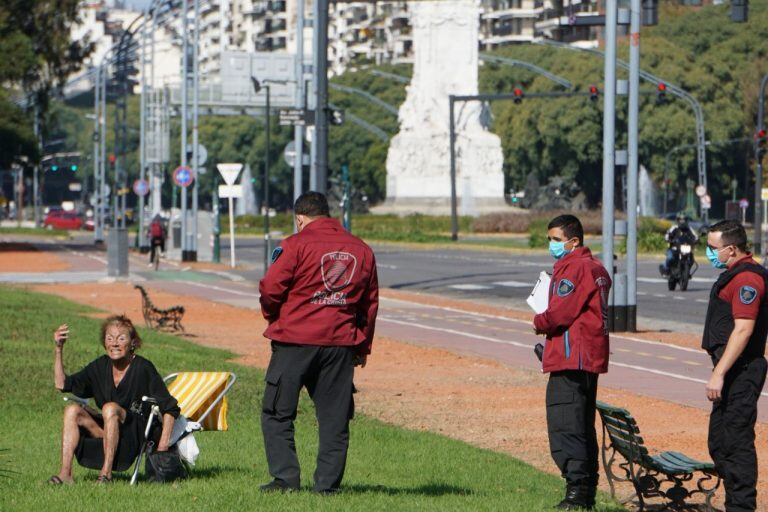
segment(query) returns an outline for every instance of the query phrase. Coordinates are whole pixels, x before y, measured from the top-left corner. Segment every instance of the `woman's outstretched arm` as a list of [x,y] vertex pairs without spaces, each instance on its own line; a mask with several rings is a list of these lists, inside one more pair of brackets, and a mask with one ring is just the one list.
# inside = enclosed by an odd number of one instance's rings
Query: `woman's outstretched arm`
[[54,371],[54,383],[56,388],[60,391],[64,389],[65,383],[65,373],[63,363],[63,347],[68,338],[69,328],[67,324],[62,324],[54,333],[55,350]]

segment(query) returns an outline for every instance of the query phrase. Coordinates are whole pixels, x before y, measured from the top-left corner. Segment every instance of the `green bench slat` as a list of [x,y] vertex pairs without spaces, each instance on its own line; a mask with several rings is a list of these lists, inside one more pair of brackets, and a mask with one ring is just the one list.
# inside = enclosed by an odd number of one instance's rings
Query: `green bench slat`
[[715,467],[714,463],[695,460],[679,452],[671,451],[661,453],[659,457],[663,457],[668,460],[676,462],[679,465],[686,465],[692,468],[693,471],[714,471]]
[[605,426],[609,433],[611,439],[618,439],[625,442],[629,443],[632,439],[639,445],[643,445],[644,443],[642,436],[636,435],[631,436],[627,431],[622,429],[618,429],[610,424],[606,424]]
[[616,418],[611,416],[601,415],[601,419],[602,419],[604,423],[609,424],[619,429],[637,434],[639,433],[639,429],[634,420],[628,421],[625,419]]

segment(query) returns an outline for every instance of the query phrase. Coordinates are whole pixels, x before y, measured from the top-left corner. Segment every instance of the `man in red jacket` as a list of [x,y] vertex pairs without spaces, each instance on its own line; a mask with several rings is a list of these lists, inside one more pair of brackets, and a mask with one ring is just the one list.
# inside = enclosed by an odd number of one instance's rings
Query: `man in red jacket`
[[262,314],[269,324],[263,335],[271,340],[272,354],[267,371],[261,418],[267,461],[273,481],[260,487],[265,491],[290,491],[300,488],[300,469],[295,449],[294,426],[300,391],[305,386],[315,404],[319,430],[319,445],[313,491],[325,494],[338,491],[344,473],[349,439],[349,421],[354,413],[353,392],[354,366],[365,366],[373,338],[378,305],[378,285],[375,259],[372,250],[363,241],[347,232],[338,221],[329,217],[327,198],[318,192],[306,192],[295,201],[294,211],[298,233],[287,238],[272,252],[272,264],[259,285]]
[[611,279],[600,261],[593,257],[589,249],[583,246],[583,228],[578,218],[571,215],[560,215],[548,224],[548,236],[551,254],[556,260],[547,311],[533,317],[535,333],[547,335],[542,360],[544,372],[550,373],[546,393],[547,423],[551,454],[567,484],[566,496],[556,508],[564,510],[590,509],[594,508],[598,474],[598,447],[595,426],[596,401],[598,374],[608,372],[609,340],[607,324],[609,295]]

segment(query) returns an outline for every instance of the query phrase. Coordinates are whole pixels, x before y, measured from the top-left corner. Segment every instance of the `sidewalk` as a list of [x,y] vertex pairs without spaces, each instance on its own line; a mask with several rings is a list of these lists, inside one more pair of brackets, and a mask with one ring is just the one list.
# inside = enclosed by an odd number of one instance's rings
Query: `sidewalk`
[[[418,338],[404,335],[396,338],[377,336],[368,366],[356,373],[356,384],[361,392],[355,397],[360,411],[386,422],[418,430],[429,430],[479,446],[507,453],[551,473],[558,472],[549,456],[545,425],[544,390],[547,379],[537,371],[516,365],[503,364],[487,358],[421,344]],[[259,334],[266,328],[257,307],[257,293],[252,283],[228,284],[199,283],[197,293],[192,293],[193,285],[183,292],[174,282],[165,279],[142,282],[159,308],[182,303],[187,310],[184,320],[188,341],[232,351],[241,363],[264,368],[269,358],[268,342]],[[706,438],[708,413],[705,409],[686,406],[603,385],[598,399],[629,409],[637,419],[648,447],[659,450],[679,450],[693,457],[707,460]],[[36,290],[61,296],[112,313],[125,313],[136,320],[141,318],[139,293],[127,282],[111,283],[50,284],[33,286]],[[757,429],[761,476],[759,490],[761,505],[768,503],[768,424],[760,422]],[[386,290],[381,293],[389,301],[399,298],[477,311],[479,306],[427,296],[411,297]],[[72,254],[51,253],[37,263],[41,272],[63,270]],[[22,247],[11,256],[0,249],[0,272],[9,271],[12,261],[40,256]],[[619,485],[620,497],[629,495],[631,486]],[[381,311],[381,317],[395,315],[388,306]],[[382,322],[379,332],[394,332]],[[686,344],[686,336],[678,336],[677,343]],[[489,311],[485,313],[510,314],[506,311]],[[455,313],[454,321],[462,321],[460,313]],[[525,320],[529,315],[521,312],[518,317]],[[608,489],[604,475],[600,485]],[[75,256],[81,263],[87,256]],[[512,346],[501,350],[514,351]],[[51,269],[44,270],[47,261]]]

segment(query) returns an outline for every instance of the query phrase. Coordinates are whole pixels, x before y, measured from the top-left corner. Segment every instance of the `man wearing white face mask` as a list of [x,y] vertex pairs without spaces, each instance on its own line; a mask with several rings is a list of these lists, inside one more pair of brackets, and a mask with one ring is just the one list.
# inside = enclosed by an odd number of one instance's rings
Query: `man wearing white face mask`
[[608,314],[608,301],[611,279],[603,266],[584,245],[583,228],[578,218],[572,215],[562,215],[553,219],[548,226],[550,253],[557,261],[554,266],[548,309],[534,317],[534,331],[547,336],[542,359],[542,370],[550,374],[546,392],[547,424],[551,454],[567,484],[566,496],[555,508],[563,510],[593,509],[598,479],[598,447],[595,426],[596,400],[598,375],[607,372],[609,355]]
[[714,268],[725,269],[713,286],[706,317],[702,346],[712,358],[714,369],[706,388],[707,398],[713,402],[709,428],[709,451],[724,482],[726,493],[725,507],[728,512],[756,510],[757,457],[754,444],[757,403],[765,381],[768,364],[764,358],[766,339],[768,332],[768,272],[756,262],[747,250],[747,235],[742,225],[731,219],[714,224],[708,232],[706,254]]

